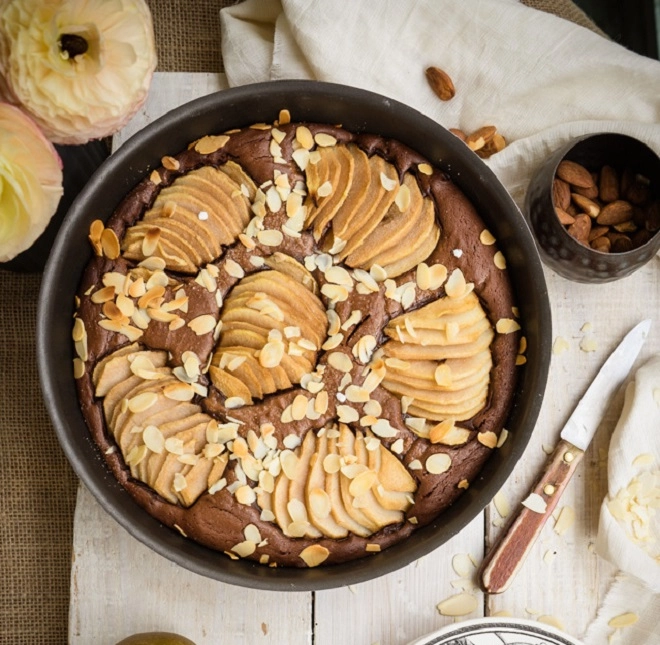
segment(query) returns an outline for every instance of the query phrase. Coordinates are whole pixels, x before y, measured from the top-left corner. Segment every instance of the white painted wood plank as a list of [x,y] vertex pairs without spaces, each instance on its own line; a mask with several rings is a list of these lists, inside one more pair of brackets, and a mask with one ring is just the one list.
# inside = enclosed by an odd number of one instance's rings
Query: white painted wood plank
[[[156,630],[185,634],[199,645],[216,645],[220,642],[303,645],[311,643],[312,597],[310,593],[276,594],[227,585],[192,573],[154,553],[131,536],[106,514],[82,485],[78,493],[74,525],[69,632],[70,645],[112,645],[132,633]],[[114,149],[147,124],[180,104],[226,87],[224,76],[216,74],[174,74],[156,73],[146,105],[114,139]]]
[[[655,324],[635,366],[640,365],[652,355],[660,353],[660,256],[628,278],[604,285],[586,285],[567,281],[550,271],[546,271],[553,313],[553,338],[562,337],[568,341],[569,349],[561,354],[552,356],[548,385],[539,420],[528,449],[502,490],[514,508],[528,493],[530,487],[541,472],[547,456],[543,449],[551,447],[557,442],[561,428],[606,358],[630,328],[644,318],[651,318]],[[597,533],[600,506],[607,491],[607,452],[609,440],[623,405],[623,391],[615,397],[591,445],[559,504],[559,508],[570,505],[576,512],[575,525],[561,537],[554,532],[552,519],[546,526],[526,563],[506,593],[488,598],[488,612],[508,611],[516,617],[535,618],[530,611],[557,617],[571,635],[580,637],[593,619],[615,571],[614,567],[597,556],[591,548]],[[500,529],[492,524],[498,514],[491,508],[488,520],[488,540],[494,540]],[[588,354],[580,349],[581,339],[592,336],[598,347]],[[549,565],[542,560],[547,551],[557,552]],[[583,331],[585,324],[592,327],[591,331]]]
[[[484,518],[481,513],[458,535],[432,553],[400,570],[372,581],[337,589],[315,593],[315,645],[333,645],[339,643],[367,645],[374,643],[381,645],[401,645],[452,622],[453,618],[441,616],[435,607],[441,600],[460,592],[450,584],[460,578],[452,567],[452,557],[459,553],[470,554],[479,562],[483,557]],[[477,610],[464,618],[477,618],[483,616],[484,598],[482,592],[475,590]]]
[[74,645],[112,645],[131,634],[148,631],[169,631],[185,635],[199,645],[215,645],[219,643],[279,645],[308,645],[311,641],[311,593],[278,594],[228,585],[190,572],[158,555],[128,534],[100,507],[85,488],[81,486],[78,492],[75,521],[69,626],[69,644]]

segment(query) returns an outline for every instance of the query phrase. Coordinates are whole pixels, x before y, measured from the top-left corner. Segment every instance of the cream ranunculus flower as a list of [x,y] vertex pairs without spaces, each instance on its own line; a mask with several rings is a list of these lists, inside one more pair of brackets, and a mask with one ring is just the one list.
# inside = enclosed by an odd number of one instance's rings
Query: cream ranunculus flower
[[21,252],[29,248],[44,230],[56,210],[63,192],[62,183],[62,165],[59,155],[34,122],[17,108],[5,103],[0,103],[0,262],[8,261]]
[[150,11],[144,0],[4,0],[0,5],[0,73],[5,78],[0,80],[0,94],[11,103],[18,104],[34,118],[49,139],[57,143],[76,144],[110,135],[122,127],[145,101],[156,62],[153,28]]

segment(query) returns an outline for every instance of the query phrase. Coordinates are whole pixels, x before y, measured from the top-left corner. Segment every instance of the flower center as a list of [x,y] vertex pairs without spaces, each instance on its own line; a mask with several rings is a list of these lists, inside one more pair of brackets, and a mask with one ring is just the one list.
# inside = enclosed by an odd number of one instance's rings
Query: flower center
[[62,34],[59,39],[59,43],[60,49],[65,58],[72,59],[79,55],[85,54],[88,50],[89,46],[88,41],[83,37],[77,34]]

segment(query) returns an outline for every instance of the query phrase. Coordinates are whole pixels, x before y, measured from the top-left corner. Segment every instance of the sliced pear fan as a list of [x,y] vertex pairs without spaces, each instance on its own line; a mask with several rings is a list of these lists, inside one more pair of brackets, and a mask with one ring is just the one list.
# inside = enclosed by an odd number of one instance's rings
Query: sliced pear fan
[[196,273],[200,267],[219,257],[223,246],[232,244],[250,220],[250,196],[255,194],[256,188],[251,179],[232,161],[219,168],[205,166],[176,178],[171,185],[161,190],[152,206],[145,214],[141,221],[127,229],[122,245],[123,255],[129,259],[142,260],[149,256],[156,256],[164,259],[168,269],[188,273]]
[[102,360],[93,373],[93,382],[97,396],[103,396],[103,410],[107,426],[115,440],[133,477],[149,486],[169,502],[189,506],[222,477],[227,461],[227,454],[212,457],[206,457],[207,429],[217,422],[202,411],[199,405],[172,397],[173,390],[186,386],[174,377],[170,368],[165,366],[166,353],[161,351],[143,351],[135,344],[118,350]]
[[328,322],[324,307],[317,295],[318,287],[310,272],[294,259],[278,252],[267,260],[272,269],[253,274],[239,281],[224,302],[222,317],[222,329],[209,371],[213,383],[225,397],[239,397],[247,404],[266,395],[299,383],[305,373],[313,372],[317,352],[326,338]]
[[463,421],[470,419],[482,409],[487,401],[492,363],[490,347],[494,333],[476,295],[471,291],[461,297],[455,298],[444,297],[419,309],[391,320],[384,330],[390,340],[383,345],[386,371],[382,386],[397,396],[409,398],[408,414],[436,421],[448,420]]
[[[286,536],[316,538],[324,536],[336,539],[344,538],[351,533],[365,538],[386,526],[402,522],[406,511],[412,506],[416,483],[398,458],[385,447],[368,431],[366,435],[359,431],[353,432],[347,425],[339,424],[339,429],[332,427],[317,433],[311,431],[306,434],[302,444],[292,455],[293,466],[283,467],[275,482],[272,493],[261,491],[257,501],[260,507],[273,512],[277,524]],[[367,449],[367,441],[375,442],[371,450]]]
[[306,176],[309,195],[306,202],[308,212],[306,227],[312,227],[315,239],[320,241],[321,249],[328,251],[335,248],[337,257],[352,267],[368,269],[374,264],[382,266],[390,277],[396,277],[411,269],[428,257],[437,244],[440,233],[435,217],[435,208],[432,200],[423,196],[413,175],[406,174],[401,187],[395,167],[376,154],[370,157],[354,144],[318,148],[318,161],[307,165]]

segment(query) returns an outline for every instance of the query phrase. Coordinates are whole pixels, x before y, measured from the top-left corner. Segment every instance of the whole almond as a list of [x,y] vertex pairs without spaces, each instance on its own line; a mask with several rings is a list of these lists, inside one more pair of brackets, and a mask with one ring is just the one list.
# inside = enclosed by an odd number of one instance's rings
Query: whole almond
[[496,132],[496,127],[489,125],[480,128],[469,134],[466,139],[467,146],[474,151],[479,150],[492,140]]
[[591,248],[595,250],[600,252],[609,253],[611,249],[611,242],[609,238],[605,236],[600,236],[590,242]]
[[585,214],[580,214],[575,218],[575,222],[567,228],[567,232],[579,242],[583,244],[588,244],[588,239],[591,227],[591,218]]
[[645,229],[641,229],[631,235],[631,239],[634,249],[644,245],[651,239],[652,235],[650,232]]
[[592,177],[589,171],[582,165],[572,161],[567,160],[563,160],[559,165],[557,169],[557,176],[571,185],[583,188],[588,188],[594,185]]
[[456,91],[451,77],[443,70],[437,67],[431,66],[426,69],[426,78],[431,88],[438,97],[443,101],[447,101],[454,97]]
[[589,236],[589,242],[593,241],[599,237],[606,235],[610,230],[608,226],[598,226],[600,225],[593,226],[593,224]]
[[601,170],[599,178],[599,198],[604,202],[610,202],[618,200],[620,195],[619,188],[619,179],[617,171],[611,166],[605,165]]
[[572,193],[571,197],[573,201],[581,210],[587,214],[592,218],[597,218],[602,208],[595,202],[591,199],[577,193]]
[[575,222],[575,218],[560,207],[556,206],[555,209],[556,214],[561,224],[565,226],[569,226]]
[[499,133],[495,132],[491,139],[487,141],[483,148],[477,151],[477,155],[483,158],[488,158],[494,154],[503,150],[506,146],[506,141],[504,137]]
[[620,234],[620,236],[616,237],[612,243],[611,251],[617,253],[622,253],[627,252],[633,249],[633,245],[632,241],[628,236],[624,234]]
[[585,188],[577,186],[572,186],[572,189],[575,194],[578,194],[592,200],[599,197],[599,191],[597,186],[595,182],[592,186]]
[[569,185],[564,181],[556,177],[553,181],[552,193],[553,201],[555,206],[565,211],[568,207],[570,205],[571,193]]
[[456,136],[462,141],[465,142],[467,137],[465,133],[461,130],[456,128],[450,128],[449,131],[450,132]]
[[633,208],[631,204],[624,200],[617,200],[605,205],[601,210],[596,220],[599,225],[614,225],[622,223],[632,219],[633,215]]

